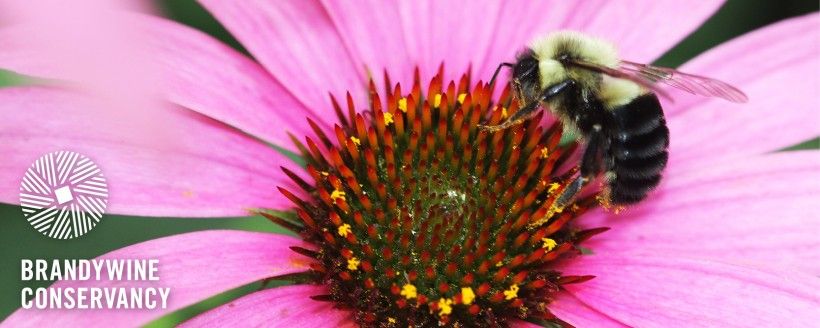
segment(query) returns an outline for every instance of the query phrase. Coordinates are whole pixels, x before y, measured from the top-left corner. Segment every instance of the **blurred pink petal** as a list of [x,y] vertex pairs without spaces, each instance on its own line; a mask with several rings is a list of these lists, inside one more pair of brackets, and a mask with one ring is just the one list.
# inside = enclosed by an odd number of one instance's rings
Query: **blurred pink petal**
[[[144,15],[119,14],[121,25],[127,22],[133,33],[139,33],[148,57],[139,59],[151,63],[161,77],[161,91],[166,99],[228,124],[267,141],[288,148],[293,147],[287,135],[288,131],[301,135],[309,131],[305,118],[291,113],[305,111],[303,105],[293,97],[260,66],[241,54],[203,33],[171,21]],[[71,80],[76,77],[65,71],[63,58],[44,51],[30,39],[31,30],[43,28],[37,24],[0,29],[0,67],[33,76]],[[273,128],[284,124],[285,128]]]
[[[622,57],[632,61],[651,63],[696,29],[723,4],[724,0],[695,1],[672,0],[652,1],[631,0],[629,1],[538,1],[506,2],[498,15],[493,40],[484,60],[480,62],[480,76],[486,81],[500,62],[513,60],[515,53],[528,44],[533,38],[555,30],[564,29],[572,29],[607,39],[617,45]],[[473,24],[489,24],[490,19],[468,20]]]
[[798,32],[820,30],[820,15],[812,14],[764,28],[718,48],[704,55],[685,67],[686,71],[713,76],[733,83],[747,94],[750,100],[748,104],[736,104],[717,99],[700,99],[682,98],[683,103],[666,106],[673,109],[668,124],[672,135],[670,147],[670,172],[688,168],[689,162],[695,162],[762,153],[784,148],[820,135],[820,123],[815,119],[820,112],[820,98],[806,95],[815,95],[820,87],[820,75],[807,72],[820,72],[820,59],[817,55],[820,46],[814,33]]
[[[112,26],[118,25],[116,18],[99,15],[106,12],[123,11],[143,12],[147,13],[155,11],[153,3],[142,0],[87,0],[77,3],[71,3],[60,0],[0,0],[0,27],[30,21],[53,22],[57,21],[61,24],[77,18],[94,21],[92,24],[105,23],[97,26],[104,26],[108,24]],[[99,31],[106,34],[111,31]],[[75,21],[71,24],[84,23]]]
[[349,312],[334,308],[334,303],[311,300],[311,296],[328,294],[327,288],[323,286],[303,285],[295,285],[263,290],[245,296],[202,314],[182,324],[181,327],[297,327],[357,327],[352,321]]
[[[790,68],[792,64],[805,62],[820,61],[817,55],[819,45],[815,35],[806,31],[814,31],[820,28],[820,15],[814,13],[783,20],[748,33],[706,51],[680,67],[680,69],[687,72],[702,74],[735,84],[748,83],[758,80],[768,80],[769,75],[776,75],[779,71],[786,70],[796,72]],[[673,117],[681,112],[696,109],[696,105],[709,102],[721,102],[723,101],[680,93],[675,95],[675,103],[665,110],[668,117]],[[799,81],[809,80],[816,84],[817,78],[807,74],[800,76]],[[773,90],[772,95],[781,92]],[[796,83],[788,83],[789,88]],[[779,87],[775,83],[772,87]]]
[[567,292],[560,292],[556,298],[549,304],[550,311],[562,320],[576,327],[628,327],[628,326],[588,306]]
[[67,327],[130,327],[142,325],[161,316],[233,288],[273,276],[304,271],[308,269],[308,258],[292,252],[288,247],[293,245],[309,247],[300,240],[292,237],[267,233],[223,230],[196,232],[161,238],[126,247],[103,255],[97,259],[159,259],[159,281],[111,281],[107,280],[65,281],[54,283],[54,288],[85,287],[171,288],[166,309],[144,310],[61,310],[19,309],[2,323],[8,327],[50,327],[56,325]]
[[669,175],[651,200],[631,208],[621,216],[598,213],[586,216],[580,221],[589,227],[609,226],[613,229],[592,239],[587,245],[598,253],[649,252],[653,253],[715,259],[733,263],[742,263],[798,269],[820,276],[820,239],[816,236],[820,228],[820,217],[816,214],[817,202],[820,197],[820,152],[804,151],[762,155],[742,161],[729,161],[720,165],[696,169],[684,175]]
[[135,14],[133,22],[145,33],[152,52],[151,58],[158,61],[162,72],[164,88],[170,100],[282,147],[296,149],[287,134],[303,135],[311,132],[305,117],[319,118],[309,111],[278,82],[271,77],[260,65],[208,35],[172,21]]
[[[6,119],[0,120],[0,153],[5,154],[5,159],[0,162],[0,184],[7,186],[18,186],[26,169],[42,154],[59,150],[70,150],[84,154],[97,163],[108,179],[110,194],[108,209],[110,213],[155,216],[233,216],[248,215],[248,209],[262,207],[286,207],[290,204],[276,192],[276,188],[290,180],[276,167],[276,163],[288,163],[287,158],[256,140],[223,124],[186,109],[166,108],[158,118],[174,130],[160,130],[148,123],[136,122],[106,115],[107,109],[95,109],[109,104],[99,104],[94,96],[84,96],[76,92],[37,87],[0,89],[0,115]],[[0,193],[0,202],[17,203],[19,199],[16,188],[4,188]]]
[[261,0],[237,1],[225,1],[201,0],[202,4],[235,36],[274,77],[310,110],[318,113],[325,123],[336,123],[335,115],[328,116],[322,113],[332,112],[328,92],[342,99],[348,90],[358,99],[364,100],[365,92],[364,63],[358,62],[345,46],[337,30],[324,8],[316,1],[287,0],[274,2]]
[[[89,0],[76,3],[56,0],[0,0],[0,11],[10,16],[10,20],[2,23],[9,26],[2,29],[4,35],[0,40],[0,68],[11,68],[21,63],[41,69],[48,69],[56,73],[43,77],[59,77],[73,82],[71,86],[79,88],[110,104],[105,111],[125,116],[128,120],[153,121],[155,126],[162,128],[162,121],[157,119],[158,102],[157,69],[147,59],[148,52],[144,44],[144,35],[134,30],[118,18],[117,14],[130,10],[150,10],[150,3],[130,0]],[[5,52],[20,47],[22,53],[9,59]]]
[[706,261],[671,257],[628,254],[604,256],[582,256],[565,267],[563,274],[591,274],[597,277],[582,284],[566,285],[567,289],[577,298],[591,307],[629,326],[646,327],[702,326],[707,327],[769,327],[786,325],[792,327],[811,327],[820,321],[820,297],[817,293],[820,287],[816,276],[798,274],[792,271],[761,270]]

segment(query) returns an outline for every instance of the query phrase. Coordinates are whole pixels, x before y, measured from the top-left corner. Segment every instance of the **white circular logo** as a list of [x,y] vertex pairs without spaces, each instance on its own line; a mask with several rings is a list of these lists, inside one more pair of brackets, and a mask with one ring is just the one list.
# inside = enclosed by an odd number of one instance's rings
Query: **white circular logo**
[[100,220],[107,206],[108,190],[106,179],[95,163],[85,156],[71,151],[59,151],[44,155],[35,161],[26,172],[20,186],[20,201],[23,213],[30,224],[39,232],[49,237],[59,239],[69,239],[81,236],[91,230]]

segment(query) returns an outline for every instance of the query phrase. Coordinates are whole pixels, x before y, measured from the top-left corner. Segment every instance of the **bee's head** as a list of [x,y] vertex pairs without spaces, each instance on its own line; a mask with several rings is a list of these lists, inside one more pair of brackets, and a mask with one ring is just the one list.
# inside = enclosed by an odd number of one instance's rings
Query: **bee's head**
[[517,98],[526,101],[524,102],[536,101],[540,88],[540,82],[539,63],[531,50],[528,49],[518,55],[512,73],[512,86]]

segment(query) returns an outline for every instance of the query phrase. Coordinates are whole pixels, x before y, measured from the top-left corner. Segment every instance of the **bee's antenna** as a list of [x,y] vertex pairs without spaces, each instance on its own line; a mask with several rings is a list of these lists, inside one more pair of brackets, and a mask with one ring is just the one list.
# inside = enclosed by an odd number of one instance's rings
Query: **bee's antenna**
[[497,68],[494,73],[489,83],[489,86],[492,87],[502,67],[512,67],[515,65],[512,63],[502,62]]

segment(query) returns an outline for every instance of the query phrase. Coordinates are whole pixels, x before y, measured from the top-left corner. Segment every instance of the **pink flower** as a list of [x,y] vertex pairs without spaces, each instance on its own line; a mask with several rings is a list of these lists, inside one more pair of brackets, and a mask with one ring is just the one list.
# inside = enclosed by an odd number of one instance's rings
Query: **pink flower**
[[[125,18],[144,33],[163,82],[162,120],[169,120],[174,143],[157,142],[155,133],[145,133],[126,120],[113,120],[87,108],[101,105],[76,91],[36,86],[0,89],[0,106],[6,119],[0,123],[1,184],[14,186],[27,166],[43,152],[66,148],[89,155],[106,171],[111,191],[109,210],[117,214],[194,217],[244,215],[252,208],[293,209],[292,201],[273,191],[278,186],[329,210],[329,217],[305,218],[330,222],[361,194],[341,185],[339,166],[328,172],[307,172],[262,142],[268,142],[296,152],[288,133],[300,140],[321,131],[335,140],[337,120],[327,93],[340,96],[349,91],[357,108],[365,108],[368,72],[381,87],[383,68],[406,89],[391,99],[381,92],[383,110],[371,108],[375,128],[388,112],[397,114],[399,97],[407,94],[417,64],[424,82],[433,76],[442,60],[446,66],[445,84],[471,69],[473,78],[487,78],[498,63],[511,58],[531,37],[559,28],[572,28],[609,39],[620,47],[622,58],[648,63],[681,39],[719,7],[721,1],[612,3],[529,3],[523,5],[494,2],[374,2],[366,6],[342,1],[204,1],[205,6],[248,48],[259,64],[195,30],[155,17],[130,15]],[[664,106],[672,136],[670,164],[663,183],[648,199],[617,218],[595,209],[572,221],[581,228],[612,227],[583,244],[595,253],[549,264],[564,277],[596,277],[549,292],[543,302],[551,313],[574,326],[745,326],[768,325],[810,326],[820,320],[820,264],[820,218],[816,213],[820,159],[816,151],[771,152],[818,135],[817,112],[818,61],[817,44],[818,15],[813,14],[778,23],[718,47],[685,65],[682,70],[724,79],[745,91],[751,100],[746,106],[697,97],[679,97]],[[203,231],[161,238],[110,252],[101,258],[153,258],[161,260],[159,285],[172,287],[170,307],[161,311],[17,311],[3,323],[8,326],[67,325],[135,326],[229,289],[266,278],[315,270],[332,271],[335,292],[322,285],[299,285],[262,290],[201,315],[187,324],[223,326],[343,326],[367,320],[366,313],[310,298],[319,294],[340,298],[344,271],[365,288],[365,255],[355,254],[336,259],[353,268],[340,270],[310,250],[332,249],[344,255],[345,246],[326,248],[333,242],[264,233],[237,231]],[[0,29],[0,67],[35,76],[64,78],[53,59],[27,50],[25,37]],[[432,318],[446,318],[450,300],[454,318],[462,320],[471,312],[460,282],[448,291],[429,292],[453,297],[421,302],[404,290],[398,295],[383,291],[392,301],[416,301],[433,310]],[[481,301],[485,305],[498,292],[511,307],[519,298],[526,307],[533,287],[508,285],[509,277],[503,277]],[[326,173],[340,181],[319,179],[317,193],[300,192],[299,178],[309,182]],[[57,282],[57,286],[133,286],[133,282]],[[336,243],[351,242],[341,226],[327,232]],[[304,158],[333,158],[334,152],[324,148],[319,140],[317,150]],[[0,190],[0,202],[17,202],[13,189]],[[370,140],[341,138],[345,149]],[[343,221],[353,226],[352,239],[366,232],[352,221]],[[342,137],[354,137],[355,125],[343,129]],[[478,104],[480,93],[457,89],[474,98]],[[527,276],[527,282],[559,280]],[[277,170],[283,164],[296,179]],[[502,257],[500,269],[512,266]],[[515,312],[500,312],[506,321]],[[564,236],[570,247],[578,240]],[[356,179],[367,179],[367,173],[357,173]]]

